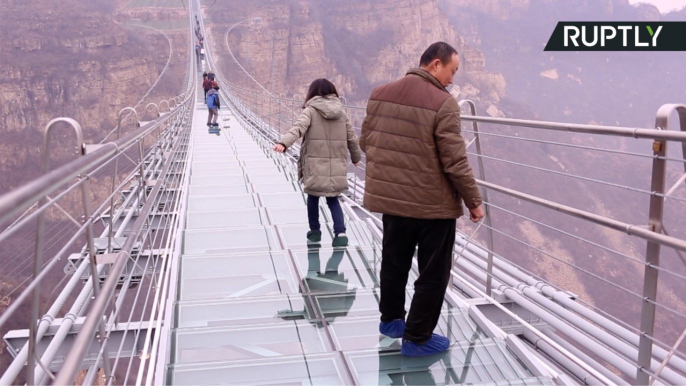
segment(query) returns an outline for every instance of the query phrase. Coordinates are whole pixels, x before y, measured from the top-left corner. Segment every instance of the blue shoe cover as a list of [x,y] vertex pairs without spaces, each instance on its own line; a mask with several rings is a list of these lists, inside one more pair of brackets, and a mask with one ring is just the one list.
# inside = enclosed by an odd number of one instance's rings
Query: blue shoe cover
[[403,340],[401,351],[401,355],[408,357],[422,357],[440,353],[446,351],[450,345],[450,340],[442,335],[432,334],[431,338],[423,344],[420,344]]
[[405,319],[397,319],[390,322],[385,323],[381,322],[379,326],[379,332],[383,335],[393,338],[400,338],[403,336],[406,324]]

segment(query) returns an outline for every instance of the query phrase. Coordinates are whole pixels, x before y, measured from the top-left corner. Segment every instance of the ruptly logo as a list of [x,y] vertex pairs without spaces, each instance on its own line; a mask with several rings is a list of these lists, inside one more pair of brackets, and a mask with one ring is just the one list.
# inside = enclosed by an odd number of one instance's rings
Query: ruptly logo
[[686,22],[558,22],[546,46],[544,51],[686,51]]

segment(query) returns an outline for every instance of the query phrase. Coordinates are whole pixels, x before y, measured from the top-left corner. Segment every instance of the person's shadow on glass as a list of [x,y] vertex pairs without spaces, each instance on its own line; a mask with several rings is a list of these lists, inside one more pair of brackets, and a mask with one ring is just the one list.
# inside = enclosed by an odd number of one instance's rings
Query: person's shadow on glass
[[[302,280],[300,291],[306,290],[313,295],[317,295],[316,299],[311,299],[317,302],[323,315],[329,323],[333,322],[335,317],[346,316],[350,310],[356,297],[356,289],[348,289],[348,280],[343,273],[337,272],[346,252],[346,248],[334,248],[322,272],[321,268],[320,255],[321,244],[309,245],[308,254],[308,269]],[[279,311],[277,317],[284,319],[298,319],[304,317],[319,328],[323,327],[317,317],[317,314],[306,297],[304,296],[305,308],[302,313],[289,310]]]

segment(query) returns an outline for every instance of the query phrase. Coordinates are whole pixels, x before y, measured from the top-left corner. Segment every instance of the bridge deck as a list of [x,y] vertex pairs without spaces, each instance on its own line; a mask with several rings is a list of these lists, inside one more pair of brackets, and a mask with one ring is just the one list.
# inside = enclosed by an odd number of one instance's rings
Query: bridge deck
[[[378,335],[378,290],[381,247],[366,224],[347,211],[346,222],[350,245],[345,248],[332,248],[332,227],[330,216],[322,199],[321,215],[323,235],[320,246],[307,245],[305,235],[308,229],[305,197],[292,171],[284,166],[273,152],[254,138],[229,111],[220,110],[220,134],[210,134],[205,124],[206,108],[199,101],[193,121],[191,171],[183,251],[171,344],[171,362],[168,367],[168,383],[237,384],[454,384],[460,383],[525,385],[553,384],[549,378],[535,376],[508,348],[504,339],[488,337],[469,316],[466,309],[446,301],[436,332],[450,337],[453,345],[447,354],[419,359],[404,358],[399,354],[400,340]],[[407,292],[408,300],[412,293],[412,277]]]

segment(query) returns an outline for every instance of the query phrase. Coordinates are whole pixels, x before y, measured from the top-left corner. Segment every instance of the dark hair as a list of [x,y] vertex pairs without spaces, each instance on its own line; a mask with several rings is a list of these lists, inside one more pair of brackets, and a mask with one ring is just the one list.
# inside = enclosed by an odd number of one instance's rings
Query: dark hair
[[430,45],[425,51],[422,55],[420,61],[420,66],[425,66],[429,64],[436,59],[440,59],[440,60],[443,65],[447,65],[451,61],[453,54],[458,54],[457,50],[447,43],[443,42],[437,42]]
[[305,104],[314,97],[319,96],[324,96],[332,94],[339,96],[337,91],[335,85],[327,79],[321,78],[322,79],[317,79],[310,84],[307,95],[305,99]]

